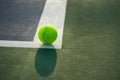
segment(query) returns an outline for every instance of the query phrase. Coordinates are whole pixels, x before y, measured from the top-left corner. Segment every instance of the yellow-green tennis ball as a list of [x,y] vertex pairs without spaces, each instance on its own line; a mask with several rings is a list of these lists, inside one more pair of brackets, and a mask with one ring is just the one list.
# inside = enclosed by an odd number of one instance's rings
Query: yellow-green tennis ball
[[56,40],[58,35],[57,31],[55,27],[51,25],[44,25],[39,29],[38,33],[38,37],[40,41],[44,44],[51,44]]

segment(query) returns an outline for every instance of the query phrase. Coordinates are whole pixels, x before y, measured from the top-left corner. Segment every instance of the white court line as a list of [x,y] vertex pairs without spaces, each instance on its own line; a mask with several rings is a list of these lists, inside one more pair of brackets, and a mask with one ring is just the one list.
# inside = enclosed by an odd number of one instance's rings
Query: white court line
[[[66,10],[67,0],[47,0],[42,14],[40,19],[36,33],[34,39],[34,41],[28,41],[30,42],[26,41],[12,41],[0,40],[0,46],[5,47],[19,47],[34,48],[48,48],[53,49],[51,48],[60,49],[62,46],[62,40],[63,36],[62,38],[63,35],[64,23]],[[39,29],[42,25],[46,25],[44,24],[49,24],[54,25],[57,29],[58,33],[58,37],[57,40],[52,44],[54,45],[42,45],[42,44],[38,39],[37,34]]]
[[41,48],[54,49],[59,49],[61,48],[57,46],[59,45],[53,45],[55,46],[49,45],[44,45],[37,43],[35,43],[31,41],[8,41],[2,40],[4,41],[0,41],[0,46],[5,47],[16,47],[29,48]]

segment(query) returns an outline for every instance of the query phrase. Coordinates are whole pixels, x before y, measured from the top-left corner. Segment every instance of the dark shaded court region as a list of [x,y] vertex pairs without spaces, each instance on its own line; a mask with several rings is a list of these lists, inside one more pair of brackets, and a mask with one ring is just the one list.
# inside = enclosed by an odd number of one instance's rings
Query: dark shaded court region
[[44,8],[45,0],[0,0],[0,40],[9,40],[26,41],[32,41],[34,37],[39,21],[41,15]]

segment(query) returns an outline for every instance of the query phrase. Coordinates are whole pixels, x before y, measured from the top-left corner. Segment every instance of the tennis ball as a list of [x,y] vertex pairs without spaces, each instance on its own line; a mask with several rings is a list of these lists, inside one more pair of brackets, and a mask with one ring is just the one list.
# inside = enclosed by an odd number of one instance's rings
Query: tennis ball
[[39,29],[38,33],[38,37],[40,41],[44,44],[48,44],[47,45],[51,44],[56,40],[58,35],[57,31],[55,27],[51,25],[44,25]]

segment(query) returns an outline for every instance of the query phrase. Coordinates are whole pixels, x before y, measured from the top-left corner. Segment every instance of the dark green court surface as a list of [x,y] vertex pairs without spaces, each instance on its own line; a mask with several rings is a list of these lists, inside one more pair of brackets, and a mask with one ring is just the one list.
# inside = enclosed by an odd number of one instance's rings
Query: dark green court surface
[[40,49],[35,49],[13,48],[0,48],[0,80],[120,80],[120,21],[120,1],[118,0],[68,0],[66,18],[65,22],[65,26],[63,40],[63,45],[62,49],[58,50]]

